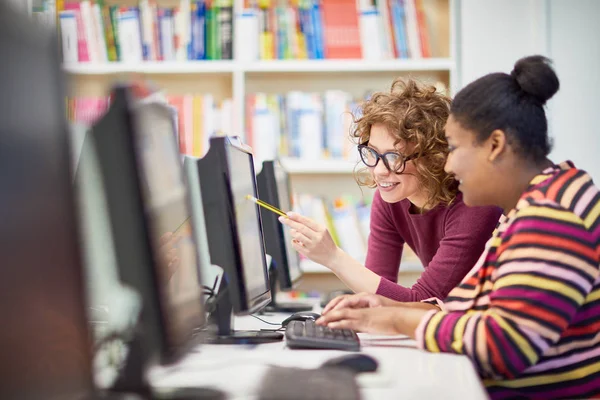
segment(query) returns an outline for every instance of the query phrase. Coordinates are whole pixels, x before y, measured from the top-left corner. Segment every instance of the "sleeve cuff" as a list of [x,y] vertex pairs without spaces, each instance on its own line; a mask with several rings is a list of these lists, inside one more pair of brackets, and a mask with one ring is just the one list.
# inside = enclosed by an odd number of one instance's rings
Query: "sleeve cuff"
[[426,303],[434,305],[439,307],[442,311],[446,311],[444,302],[438,298],[436,297],[425,299],[420,301],[423,303]]
[[387,279],[382,277],[376,292],[376,294],[389,298],[393,300],[401,302],[406,301],[410,301],[410,295],[405,295],[402,291],[408,290],[395,283],[392,282]]
[[415,337],[418,348],[424,350],[428,350],[425,343],[425,331],[432,317],[441,311],[432,310],[423,316],[420,322],[415,331]]

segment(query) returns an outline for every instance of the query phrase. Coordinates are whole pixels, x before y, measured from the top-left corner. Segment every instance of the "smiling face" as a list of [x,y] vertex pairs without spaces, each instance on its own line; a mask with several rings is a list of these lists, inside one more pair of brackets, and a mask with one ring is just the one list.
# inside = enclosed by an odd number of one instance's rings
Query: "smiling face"
[[495,153],[491,143],[477,143],[475,134],[471,131],[464,128],[450,114],[446,126],[446,136],[450,150],[445,167],[446,172],[454,175],[459,184],[459,189],[463,194],[463,202],[469,206],[480,206],[498,203],[492,194],[497,191],[496,186],[500,185],[500,179],[490,179],[490,177],[497,176],[497,172],[492,161]]
[[[418,181],[416,168],[413,161],[407,161],[403,174],[392,173],[388,170],[381,159],[375,167],[368,167],[372,178],[376,184],[383,200],[388,203],[395,203],[407,198],[414,204],[420,207],[425,203],[427,196],[420,190]],[[406,143],[400,143],[395,146],[396,139],[389,133],[387,127],[382,124],[378,123],[371,126],[368,146],[375,150],[380,154],[388,152],[396,152],[404,156],[410,155],[411,146],[407,146]]]

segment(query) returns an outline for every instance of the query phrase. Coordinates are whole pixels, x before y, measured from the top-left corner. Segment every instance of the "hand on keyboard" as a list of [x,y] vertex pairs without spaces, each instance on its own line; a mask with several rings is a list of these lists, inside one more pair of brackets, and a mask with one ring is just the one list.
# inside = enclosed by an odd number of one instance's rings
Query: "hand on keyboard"
[[360,343],[358,337],[354,331],[347,329],[332,329],[325,326],[316,325],[311,319],[306,321],[292,321],[287,325],[285,336],[288,347],[293,348],[313,348],[332,349],[356,351],[360,349]]

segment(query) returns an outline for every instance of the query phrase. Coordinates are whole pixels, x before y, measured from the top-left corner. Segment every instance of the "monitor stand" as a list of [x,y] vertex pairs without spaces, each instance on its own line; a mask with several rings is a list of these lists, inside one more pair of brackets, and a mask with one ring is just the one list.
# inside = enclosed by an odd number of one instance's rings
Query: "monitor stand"
[[271,261],[269,268],[269,273],[270,287],[272,300],[270,304],[266,306],[263,311],[268,312],[275,312],[294,313],[304,311],[312,311],[314,307],[310,304],[307,303],[293,302],[278,303],[276,300],[278,287],[277,287],[279,271],[274,262],[275,261]]
[[283,334],[279,332],[269,331],[252,331],[232,330],[232,306],[229,294],[229,288],[226,282],[226,278],[223,277],[214,305],[214,309],[209,316],[209,321],[217,327],[216,332],[204,338],[204,343],[213,344],[257,344],[278,342],[283,340]]

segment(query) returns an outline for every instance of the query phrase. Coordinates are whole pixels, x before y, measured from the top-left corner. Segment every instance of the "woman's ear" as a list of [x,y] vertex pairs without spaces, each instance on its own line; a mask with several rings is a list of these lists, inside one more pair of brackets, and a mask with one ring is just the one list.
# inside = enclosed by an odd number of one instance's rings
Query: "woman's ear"
[[489,149],[489,153],[488,160],[492,162],[496,161],[502,153],[506,151],[507,145],[507,140],[506,135],[504,131],[499,129],[495,129],[490,135],[487,140]]

